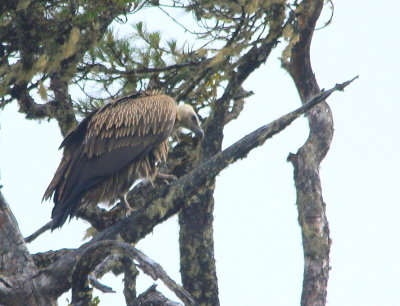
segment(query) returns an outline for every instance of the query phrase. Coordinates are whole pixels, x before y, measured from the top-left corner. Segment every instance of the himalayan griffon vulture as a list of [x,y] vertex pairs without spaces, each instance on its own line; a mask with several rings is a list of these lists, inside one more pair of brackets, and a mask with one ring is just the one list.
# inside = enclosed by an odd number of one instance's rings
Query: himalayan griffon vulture
[[204,134],[200,126],[199,120],[191,105],[178,105],[170,96],[143,92],[121,98],[107,104],[91,113],[71,132],[65,138],[59,147],[64,149],[62,159],[58,168],[44,195],[43,199],[48,199],[53,196],[54,206],[52,213],[52,230],[62,226],[68,217],[74,216],[78,208],[82,205],[95,205],[101,202],[111,204],[118,198],[129,208],[126,196],[133,183],[139,178],[146,178],[151,181],[157,176],[157,169],[156,164],[166,160],[168,152],[168,139],[177,128],[182,127],[189,129],[198,137],[203,138]]

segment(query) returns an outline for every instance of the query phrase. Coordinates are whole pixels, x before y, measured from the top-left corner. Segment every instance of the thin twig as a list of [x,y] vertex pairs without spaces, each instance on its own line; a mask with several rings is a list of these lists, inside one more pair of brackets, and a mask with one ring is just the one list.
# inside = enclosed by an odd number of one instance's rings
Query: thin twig
[[25,238],[24,237],[25,243],[29,243],[33,241],[37,238],[42,234],[48,230],[52,228],[51,227],[53,221],[51,220],[39,229],[29,236]]
[[88,278],[92,286],[104,293],[115,293],[115,292],[112,288],[101,283],[98,279],[111,270],[115,264],[115,262],[119,260],[119,256],[114,254],[108,256],[89,274]]
[[165,285],[172,291],[187,305],[197,305],[197,302],[193,298],[183,287],[179,285],[171,278],[168,275],[164,270],[161,265],[155,262],[149,257],[139,250],[132,247],[128,245],[133,250],[133,248],[136,253],[136,259],[139,263],[139,268],[144,272],[149,275],[155,280],[159,279],[162,280]]
[[100,282],[95,276],[92,272],[91,274],[89,274],[88,278],[92,286],[100,291],[104,293],[117,293],[112,288],[101,283]]

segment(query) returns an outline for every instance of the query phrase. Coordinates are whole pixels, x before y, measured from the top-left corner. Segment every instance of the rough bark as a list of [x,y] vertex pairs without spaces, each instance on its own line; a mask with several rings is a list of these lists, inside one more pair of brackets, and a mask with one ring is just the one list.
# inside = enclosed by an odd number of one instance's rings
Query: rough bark
[[138,267],[145,273],[155,280],[159,279],[185,303],[185,305],[192,306],[196,306],[197,304],[193,298],[186,291],[167,275],[161,266],[143,253],[132,246],[126,243],[119,242],[115,240],[108,240],[100,241],[90,245],[80,254],[78,261],[74,268],[72,275],[72,305],[89,305],[92,299],[91,290],[89,286],[88,275],[107,257],[112,253],[116,254],[120,254],[130,258],[138,262]]
[[[304,254],[304,272],[303,287],[301,299],[301,305],[326,305],[327,288],[329,275],[329,257],[331,241],[329,234],[329,226],[326,214],[326,205],[323,200],[319,168],[322,161],[329,149],[333,134],[333,120],[331,111],[327,103],[323,102],[308,112],[307,117],[309,123],[310,133],[306,143],[300,148],[296,154],[290,154],[288,160],[294,165],[294,176],[297,198],[297,204],[299,216],[298,220],[301,228]],[[299,34],[299,40],[292,46],[290,62],[286,67],[294,81],[301,98],[303,104],[320,91],[314,74],[312,70],[310,56],[310,48],[313,32],[323,6],[323,0],[302,1],[299,10],[300,14],[294,31]]]
[[162,306],[181,306],[181,304],[179,303],[174,302],[168,299],[164,296],[158,291],[156,289],[156,285],[152,285],[152,286],[140,295],[137,300],[136,304],[126,304],[129,305],[139,306],[141,305]]
[[[68,132],[72,130],[77,125],[77,121],[75,117],[72,100],[69,94],[68,87],[68,83],[73,76],[72,74],[61,73],[54,73],[51,77],[51,81],[50,88],[53,90],[55,99],[52,104],[53,112],[54,113],[60,128],[62,135],[66,136]],[[69,67],[64,67],[66,71],[71,70],[67,68]]]
[[126,303],[126,305],[134,305],[137,301],[136,279],[139,273],[134,262],[130,258],[125,256],[121,261],[123,266],[124,274],[124,295]]
[[179,240],[181,259],[181,272],[182,282],[187,290],[199,301],[201,301],[201,305],[219,305],[218,292],[218,286],[214,253],[213,224],[213,220],[214,200],[213,196],[214,188],[214,179],[212,181],[197,191],[195,196],[189,202],[191,203],[189,207],[182,210],[179,216],[180,232]]
[[1,192],[0,193],[0,284],[0,305],[56,305],[56,298],[44,291],[42,287],[38,286],[36,278],[39,272],[34,262],[32,257],[27,249],[17,223],[6,201]]

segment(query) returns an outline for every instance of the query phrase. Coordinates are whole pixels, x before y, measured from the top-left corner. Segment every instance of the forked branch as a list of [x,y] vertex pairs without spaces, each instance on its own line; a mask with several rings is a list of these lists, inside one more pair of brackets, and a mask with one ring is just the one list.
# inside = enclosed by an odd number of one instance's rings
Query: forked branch
[[126,243],[110,240],[105,240],[93,244],[84,251],[80,257],[74,269],[72,276],[72,304],[88,304],[91,299],[91,291],[88,287],[88,276],[108,255],[117,253],[121,255],[129,257],[138,262],[137,266],[145,273],[155,280],[159,279],[183,301],[185,305],[193,306],[197,305],[196,301],[183,288],[170,278],[160,265],[152,260],[141,251]]

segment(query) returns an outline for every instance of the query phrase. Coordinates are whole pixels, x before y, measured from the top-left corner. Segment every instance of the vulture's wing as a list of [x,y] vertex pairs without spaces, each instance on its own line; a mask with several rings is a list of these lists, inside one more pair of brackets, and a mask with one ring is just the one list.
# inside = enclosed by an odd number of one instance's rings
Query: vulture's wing
[[[85,117],[75,129],[73,130],[65,137],[60,146],[59,149],[64,148],[63,156],[61,161],[52,180],[49,185],[45,192],[42,200],[46,200],[50,198],[56,190],[61,181],[64,177],[67,168],[71,166],[72,160],[77,158],[77,157],[82,150],[82,144],[85,136],[88,123],[90,120],[100,109],[97,109]],[[104,106],[105,108],[108,104]]]
[[45,194],[45,198],[49,198],[54,191],[54,201],[55,205],[52,215],[53,219],[60,218],[64,220],[75,211],[79,204],[84,192],[96,185],[104,179],[143,157],[150,152],[163,141],[169,137],[172,131],[176,117],[176,102],[171,98],[164,95],[137,97],[130,96],[119,99],[94,112],[87,118],[70,134],[66,137],[62,144],[64,148],[64,156],[56,173]]

